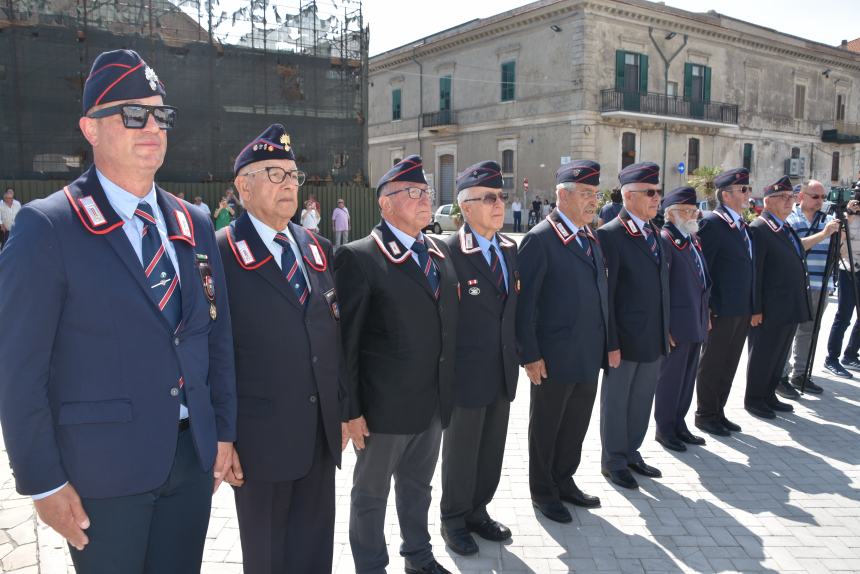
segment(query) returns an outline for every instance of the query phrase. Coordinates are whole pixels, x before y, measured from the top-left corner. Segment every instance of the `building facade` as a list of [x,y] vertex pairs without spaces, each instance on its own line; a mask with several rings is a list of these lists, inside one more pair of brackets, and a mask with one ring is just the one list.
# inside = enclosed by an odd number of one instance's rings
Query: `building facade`
[[602,190],[614,188],[620,168],[640,160],[660,163],[666,189],[682,185],[698,166],[749,167],[756,195],[761,195],[761,187],[787,173],[798,183],[811,177],[837,186],[855,181],[860,163],[860,111],[857,88],[860,83],[860,55],[845,47],[827,46],[711,12],[694,13],[640,0],[542,0],[489,18],[473,21],[370,58],[369,76],[368,175],[373,183],[397,160],[409,154],[420,153],[440,204],[451,203],[455,196],[454,179],[458,171],[482,159],[496,159],[502,166],[506,189],[529,202],[536,196],[552,199],[555,169],[570,159],[594,159],[602,164]]

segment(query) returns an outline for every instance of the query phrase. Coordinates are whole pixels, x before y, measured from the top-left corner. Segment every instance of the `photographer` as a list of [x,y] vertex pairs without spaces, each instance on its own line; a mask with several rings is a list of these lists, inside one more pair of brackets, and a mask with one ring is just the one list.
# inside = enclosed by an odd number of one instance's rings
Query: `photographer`
[[[812,316],[816,316],[821,290],[827,286],[822,285],[831,236],[839,230],[840,223],[832,216],[821,211],[826,195],[825,187],[818,181],[810,180],[800,190],[798,201],[786,221],[796,232],[801,239],[802,246],[805,251],[810,285],[811,310]],[[806,364],[813,333],[814,321],[807,321],[798,325],[793,344],[792,352],[793,364],[789,372],[789,362],[787,360],[782,379],[775,392],[781,397],[791,399],[800,398],[797,389],[801,389],[806,371]],[[805,392],[820,394],[823,389],[810,379],[805,386]],[[825,307],[827,302],[826,297],[824,301]]]
[[[844,368],[860,369],[860,358],[857,353],[860,348],[860,327],[856,321],[840,362],[839,358],[845,333],[850,323],[856,307],[854,281],[860,279],[860,266],[855,259],[852,282],[847,242],[843,231],[839,263],[838,296],[838,307],[828,341],[828,355],[824,367],[838,376],[851,379],[853,375]],[[852,253],[860,255],[860,192],[855,191],[853,200],[847,203],[847,221]]]

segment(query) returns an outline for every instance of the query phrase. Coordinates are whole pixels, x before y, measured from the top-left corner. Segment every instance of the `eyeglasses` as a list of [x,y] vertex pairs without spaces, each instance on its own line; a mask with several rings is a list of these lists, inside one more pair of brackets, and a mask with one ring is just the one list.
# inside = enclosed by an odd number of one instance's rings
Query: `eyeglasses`
[[744,185],[746,186],[736,186],[733,188],[729,188],[728,191],[735,191],[743,194],[747,194],[752,192],[752,186],[748,186]]
[[656,195],[661,195],[662,197],[662,189],[655,189],[651,188],[653,189],[641,190],[630,190],[630,191],[638,193],[643,193],[649,197],[653,197]]
[[688,208],[676,208],[674,211],[678,212],[686,216],[691,217],[699,213],[699,209],[694,207]]
[[472,198],[463,200],[463,202],[469,202],[480,201],[486,205],[494,205],[498,201],[505,202],[508,198],[508,194],[504,192],[495,193],[489,192],[480,197],[476,198]]
[[268,178],[271,183],[278,184],[283,183],[288,176],[290,177],[292,183],[300,187],[305,183],[306,177],[305,172],[296,170],[288,171],[280,167],[274,166],[271,166],[251,171],[239,175],[249,176],[266,170]]
[[86,117],[94,119],[98,119],[120,114],[125,128],[130,129],[142,129],[147,125],[150,114],[154,118],[156,125],[163,130],[169,130],[175,127],[177,112],[175,107],[162,105],[158,106],[152,106],[140,104],[120,104],[88,113]]
[[787,193],[785,194],[772,194],[768,196],[770,199],[784,201],[790,200],[795,201],[796,195],[792,193]]
[[402,192],[406,192],[411,199],[420,199],[426,195],[431,201],[435,198],[435,193],[429,189],[425,189],[414,187],[408,187],[389,193],[385,195],[389,197],[398,194]]

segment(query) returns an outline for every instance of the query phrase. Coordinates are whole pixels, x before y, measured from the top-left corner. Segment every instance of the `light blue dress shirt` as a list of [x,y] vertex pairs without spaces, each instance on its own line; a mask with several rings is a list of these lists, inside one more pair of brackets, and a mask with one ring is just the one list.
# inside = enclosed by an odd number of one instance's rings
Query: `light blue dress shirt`
[[[731,216],[736,227],[740,228],[739,222],[742,220],[742,217],[732,209],[725,205],[723,206],[730,216]],[[747,230],[743,229],[744,234],[745,234],[747,239],[748,251],[751,259],[753,259],[751,239]]]
[[[283,247],[274,241],[274,237],[278,232],[262,222],[246,210],[251,221],[262,241],[272,255],[274,260],[280,269],[281,266],[281,259],[283,252]],[[288,237],[290,244],[299,266],[305,278],[309,294],[311,291],[311,284],[304,263],[302,255],[295,239],[287,226],[280,233],[284,234]]]
[[489,251],[489,247],[492,245],[495,250],[501,266],[506,288],[507,291],[508,289],[509,282],[507,269],[504,256],[498,243],[496,235],[494,234],[493,239],[489,240],[478,234],[473,231],[473,236],[475,237],[485,259],[489,265],[491,260]]
[[[411,251],[411,248],[417,238],[411,236],[397,228],[385,219],[385,222],[398,240],[407,250],[410,250],[411,255],[416,264],[421,267],[418,256],[415,252]],[[431,245],[421,232],[419,236],[429,248]]]

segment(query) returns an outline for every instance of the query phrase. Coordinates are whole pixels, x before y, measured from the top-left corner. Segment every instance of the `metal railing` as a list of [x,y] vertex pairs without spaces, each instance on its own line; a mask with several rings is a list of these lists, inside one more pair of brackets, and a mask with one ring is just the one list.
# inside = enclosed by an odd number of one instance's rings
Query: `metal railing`
[[738,105],[711,101],[694,101],[675,96],[668,96],[664,94],[635,92],[612,89],[601,90],[600,112],[627,111],[652,115],[658,115],[730,124],[738,124]]
[[422,116],[422,127],[427,128],[450,125],[456,125],[456,114],[451,110],[441,110],[441,111],[429,113],[424,113]]

